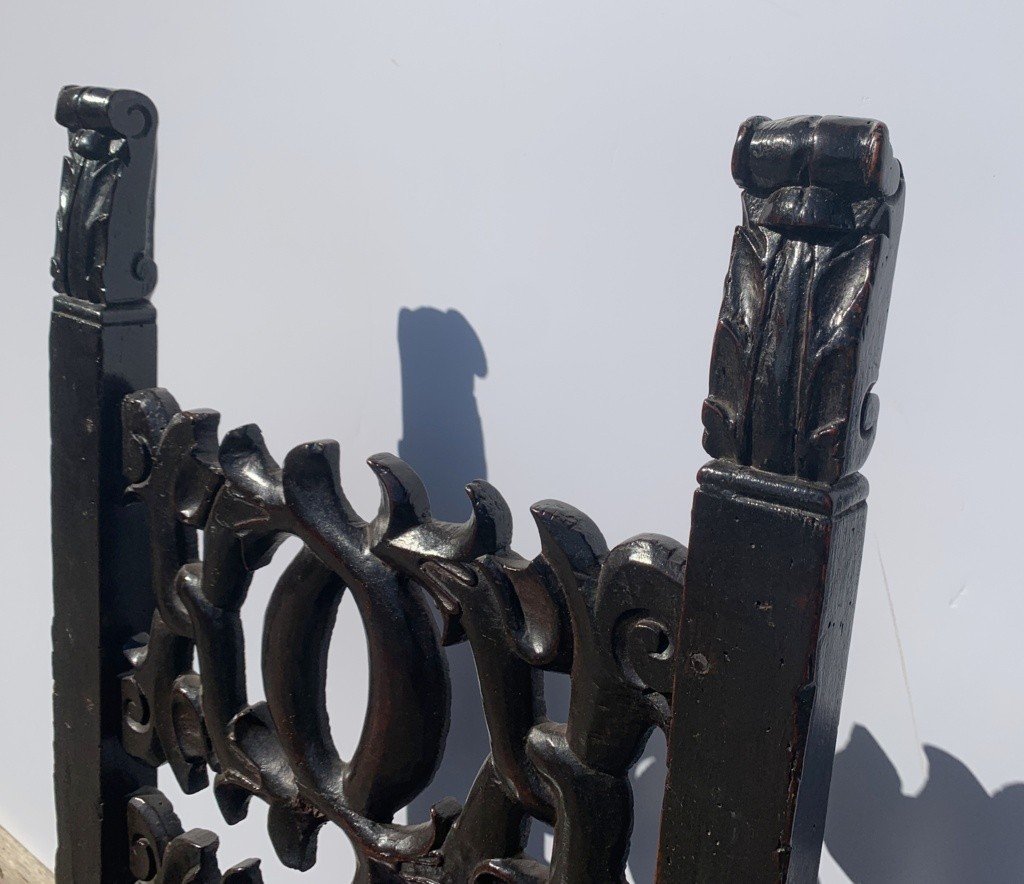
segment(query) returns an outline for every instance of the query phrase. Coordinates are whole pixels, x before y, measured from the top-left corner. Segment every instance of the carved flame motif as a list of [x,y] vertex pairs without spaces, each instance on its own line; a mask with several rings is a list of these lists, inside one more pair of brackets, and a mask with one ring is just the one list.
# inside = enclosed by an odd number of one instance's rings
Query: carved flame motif
[[[337,443],[315,441],[292,450],[280,467],[271,457],[256,426],[243,427],[217,439],[217,414],[207,411],[181,412],[166,390],[130,394],[124,401],[125,465],[132,491],[148,508],[156,602],[151,630],[127,652],[132,669],[123,679],[125,747],[150,764],[168,763],[186,793],[203,789],[212,769],[214,794],[228,823],[242,819],[253,794],[268,802],[270,839],[284,864],[303,870],[315,863],[317,832],[328,821],[345,830],[360,856],[359,881],[620,881],[628,852],[632,801],[627,775],[654,727],[666,727],[685,549],[668,538],[643,534],[611,550],[589,518],[566,504],[545,500],[531,510],[542,539],[542,554],[530,561],[511,550],[512,519],[499,493],[484,481],[468,486],[474,514],[465,525],[433,520],[423,485],[406,463],[387,454],[369,460],[383,490],[380,512],[369,522],[356,515],[340,487]],[[492,748],[463,807],[451,798],[436,803],[428,820],[406,826],[392,823],[393,815],[427,787],[440,761],[449,724],[449,687],[443,645],[469,640],[476,663]],[[350,590],[366,627],[370,668],[369,705],[360,742],[349,760],[342,760],[331,739],[325,699],[326,654],[341,595]],[[254,571],[266,564],[288,534],[304,543],[276,586],[266,611],[263,641],[264,701],[250,701],[245,684],[241,611]],[[569,721],[561,725],[546,718],[540,674],[545,669],[572,674]],[[556,833],[551,869],[523,855],[531,817],[551,823]],[[198,858],[202,839],[195,832],[169,840]],[[439,636],[428,608],[431,602],[440,610],[444,628]],[[204,531],[203,556],[198,555],[196,531]]]

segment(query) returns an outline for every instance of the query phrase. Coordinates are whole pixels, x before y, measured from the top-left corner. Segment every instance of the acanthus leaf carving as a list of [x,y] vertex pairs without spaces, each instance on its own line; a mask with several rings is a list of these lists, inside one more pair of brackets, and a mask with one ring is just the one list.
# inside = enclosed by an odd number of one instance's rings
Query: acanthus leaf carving
[[900,165],[893,157],[885,126],[874,121],[829,117],[796,117],[782,120],[752,118],[741,128],[733,158],[734,177],[743,189],[744,223],[736,232],[712,357],[709,391],[704,407],[704,446],[712,456],[760,470],[832,485],[861,466],[870,450],[877,399],[871,391],[876,379],[904,196]]
[[55,291],[77,299],[100,304],[131,303],[147,299],[156,285],[157,269],[153,257],[153,197],[157,116],[155,107],[146,96],[132,91],[66,86],[59,95],[55,119],[69,131],[69,154],[64,160],[56,225],[57,235],[51,270]]

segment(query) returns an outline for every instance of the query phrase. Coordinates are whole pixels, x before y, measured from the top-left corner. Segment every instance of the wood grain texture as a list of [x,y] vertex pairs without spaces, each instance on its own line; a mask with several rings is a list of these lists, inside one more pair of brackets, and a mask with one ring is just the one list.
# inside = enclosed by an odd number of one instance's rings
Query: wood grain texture
[[0,882],[7,884],[52,884],[54,877],[52,872],[5,829],[0,826]]

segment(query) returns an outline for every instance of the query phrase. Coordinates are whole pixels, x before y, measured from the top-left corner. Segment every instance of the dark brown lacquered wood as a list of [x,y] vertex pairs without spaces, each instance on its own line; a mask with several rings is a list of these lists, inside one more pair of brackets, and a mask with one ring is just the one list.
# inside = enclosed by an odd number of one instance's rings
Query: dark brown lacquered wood
[[157,114],[148,100],[136,93],[68,88],[61,92],[56,118],[69,129],[70,156],[65,161],[53,271],[56,290],[50,332],[54,615],[53,632],[55,785],[59,844],[55,872],[58,882],[128,881],[125,812],[128,796],[141,786],[155,784],[155,769],[127,753],[120,743],[121,694],[118,676],[124,665],[121,649],[127,638],[147,627],[151,608],[143,509],[125,502],[121,458],[121,401],[125,394],[156,383],[156,313],[146,298],[156,279],[151,250],[152,159]]
[[[155,387],[152,226],[156,109],[139,94],[72,87],[61,93],[57,117],[72,133],[58,217],[53,359],[56,748],[61,881],[258,882],[256,859],[220,872],[216,835],[183,826],[155,784],[154,769],[165,763],[186,793],[210,787],[227,823],[242,821],[254,796],[267,803],[269,838],[281,862],[298,870],[311,868],[323,826],[342,828],[357,851],[357,882],[622,884],[634,814],[630,772],[655,728],[669,736],[670,768],[664,808],[658,881],[812,881],[817,868],[864,529],[866,483],[858,474],[874,435],[876,378],[902,202],[902,179],[882,124],[842,118],[751,119],[740,130],[733,173],[744,190],[744,225],[738,229],[713,354],[704,446],[715,459],[700,472],[690,549],[660,535],[640,535],[610,548],[590,518],[565,503],[544,500],[531,508],[542,551],[529,560],[512,549],[512,515],[498,491],[483,481],[469,483],[472,518],[460,525],[433,518],[423,483],[405,462],[385,453],[368,459],[382,490],[379,510],[363,519],[344,496],[336,442],[310,441],[275,461],[254,424],[220,434],[215,411],[181,409],[169,392]],[[394,816],[431,785],[451,725],[446,647],[468,641],[476,666],[491,746],[465,802],[439,796],[428,817],[395,824]],[[367,634],[370,681],[363,733],[351,757],[342,760],[331,738],[325,688],[327,653],[342,596],[351,593]],[[263,617],[261,702],[251,700],[245,675],[242,609],[253,577],[291,535],[303,543],[279,580]],[[572,691],[565,723],[547,718],[543,672],[568,673]],[[534,819],[554,827],[551,864],[524,854]]]
[[874,439],[878,402],[874,394],[902,215],[903,181],[882,123],[833,117],[800,117],[774,121],[754,117],[741,127],[733,158],[733,176],[743,189],[744,224],[737,229],[712,358],[709,396],[704,405],[705,449],[717,459],[702,469],[694,501],[674,697],[658,879],[661,884],[704,881],[811,882],[816,881],[864,535],[867,483],[858,473]]

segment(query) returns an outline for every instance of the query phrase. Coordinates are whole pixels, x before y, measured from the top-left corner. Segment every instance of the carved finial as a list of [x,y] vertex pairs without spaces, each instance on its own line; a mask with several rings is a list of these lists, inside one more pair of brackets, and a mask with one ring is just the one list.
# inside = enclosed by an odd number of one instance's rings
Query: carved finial
[[153,257],[153,230],[157,111],[149,98],[135,91],[68,86],[62,89],[57,100],[56,121],[69,130],[69,155],[65,157],[56,222],[56,240],[51,269],[55,291],[82,300],[104,304],[130,303],[148,299],[157,282],[157,269]]
[[794,117],[776,121],[755,116],[741,125],[733,156],[733,176],[743,190],[744,223],[736,231],[711,363],[710,391],[704,407],[704,446],[712,456],[783,475],[832,484],[863,465],[873,441],[877,399],[870,390],[876,380],[902,213],[903,187],[900,165],[892,153],[886,126],[876,121],[835,117]]

